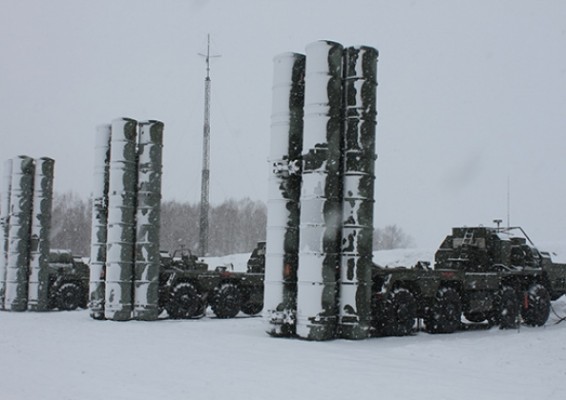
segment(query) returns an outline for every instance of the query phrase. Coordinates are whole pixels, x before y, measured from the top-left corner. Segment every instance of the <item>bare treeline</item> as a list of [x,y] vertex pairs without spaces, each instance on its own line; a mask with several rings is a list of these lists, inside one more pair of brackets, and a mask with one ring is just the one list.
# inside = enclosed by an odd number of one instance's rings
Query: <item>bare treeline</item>
[[[246,199],[239,200],[229,199],[219,205],[210,207],[209,230],[209,256],[215,256],[251,252],[255,247],[257,242],[265,240],[266,230],[266,208],[263,202]],[[199,230],[199,205],[172,201],[164,201],[161,205],[161,221],[160,240],[162,249],[172,251],[182,247],[187,248],[194,252],[198,250]]]
[[[251,252],[258,241],[265,240],[266,234],[266,207],[264,203],[247,198],[239,200],[229,199],[221,204],[210,208],[209,231],[209,256],[215,256]],[[86,200],[73,193],[54,194],[51,235],[51,248],[71,249],[75,255],[89,256],[90,252],[91,218],[92,209],[90,200]],[[161,249],[171,251],[182,248],[186,248],[196,253],[198,249],[199,229],[199,205],[172,201],[163,201],[161,205]],[[389,225],[383,228],[374,229],[373,250],[382,250],[413,247],[414,240],[396,225]]]
[[85,200],[72,192],[68,192],[63,194],[54,194],[52,211],[50,243],[51,248],[64,249],[72,250],[73,254],[83,256],[90,256],[91,218],[92,212],[91,201]]
[[[209,231],[209,255],[214,256],[250,252],[255,246],[258,241],[265,240],[266,218],[266,208],[263,202],[246,199],[239,200],[228,199],[219,205],[210,207]],[[69,249],[75,254],[85,256],[90,255],[91,217],[92,213],[91,202],[71,192],[62,194],[55,194],[53,202],[51,237],[51,247]],[[198,249],[199,227],[199,205],[170,201],[163,201],[161,205],[161,229],[160,246],[162,250],[172,251],[184,247],[194,252]]]
[[398,248],[407,248],[414,247],[415,243],[412,237],[405,233],[401,228],[396,225],[388,225],[383,228],[378,228],[374,230],[373,243],[373,250],[388,250]]

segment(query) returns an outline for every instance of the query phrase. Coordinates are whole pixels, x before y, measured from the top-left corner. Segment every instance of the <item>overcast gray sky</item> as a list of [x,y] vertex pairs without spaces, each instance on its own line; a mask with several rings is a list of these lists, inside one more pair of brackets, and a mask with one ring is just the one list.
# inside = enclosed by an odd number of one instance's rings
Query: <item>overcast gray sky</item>
[[92,188],[94,127],[122,116],[143,120],[156,119],[165,122],[163,198],[199,202],[205,65],[198,53],[206,52],[206,34],[212,36],[212,52],[222,56],[212,60],[211,153],[211,202],[218,203],[229,197],[266,200],[273,56],[286,51],[303,52],[308,43],[324,38],[348,45],[370,45],[380,51],[378,71],[378,110],[375,226],[398,224],[422,246],[435,248],[454,225],[491,225],[494,218],[507,219],[507,187],[510,180],[511,225],[522,224],[536,242],[566,241],[566,2],[559,0],[394,1],[322,0],[158,1],[0,0],[0,162],[20,154],[56,159],[55,191],[74,191],[87,199]]

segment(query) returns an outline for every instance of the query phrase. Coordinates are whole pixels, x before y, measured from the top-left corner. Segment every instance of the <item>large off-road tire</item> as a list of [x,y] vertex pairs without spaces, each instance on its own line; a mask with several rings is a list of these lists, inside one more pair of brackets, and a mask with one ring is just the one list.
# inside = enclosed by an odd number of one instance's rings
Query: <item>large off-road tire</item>
[[57,306],[58,310],[71,311],[77,309],[83,302],[84,294],[82,288],[77,283],[69,282],[65,283],[58,289],[56,298]]
[[516,291],[511,286],[503,286],[496,295],[494,312],[488,321],[492,324],[499,325],[501,329],[512,329],[517,327],[518,323],[519,308],[520,308],[519,302]]
[[479,323],[484,321],[487,317],[486,313],[480,312],[465,312],[464,315],[467,320],[474,323]]
[[524,294],[524,301],[521,310],[521,314],[525,324],[532,326],[541,326],[545,324],[548,319],[550,311],[550,296],[546,288],[540,284],[533,284]]
[[193,284],[186,282],[181,282],[174,287],[171,293],[169,301],[165,306],[165,308],[170,318],[177,319],[181,319],[198,318],[203,316],[205,309],[202,298]]
[[246,302],[245,304],[242,304],[241,309],[242,312],[248,315],[255,315],[261,312],[263,308],[263,303]]
[[384,300],[377,305],[377,312],[375,316],[376,320],[376,327],[378,332],[384,335],[393,336],[402,336],[410,334],[413,330],[415,323],[417,312],[417,306],[416,301],[412,293],[407,288],[397,288],[388,294]]
[[442,287],[437,292],[424,320],[427,331],[431,333],[452,333],[461,327],[461,317],[462,309],[460,296],[454,288],[446,287]]
[[211,306],[213,313],[219,318],[232,318],[236,316],[241,309],[242,295],[237,285],[230,283],[224,283],[214,290]]
[[89,296],[88,289],[84,289],[84,286],[81,286],[81,290],[82,294],[81,300],[79,304],[79,307],[83,309],[87,309],[88,308]]
[[58,307],[58,292],[54,287],[54,285],[50,283],[49,290],[48,301],[47,306],[48,310],[53,310]]

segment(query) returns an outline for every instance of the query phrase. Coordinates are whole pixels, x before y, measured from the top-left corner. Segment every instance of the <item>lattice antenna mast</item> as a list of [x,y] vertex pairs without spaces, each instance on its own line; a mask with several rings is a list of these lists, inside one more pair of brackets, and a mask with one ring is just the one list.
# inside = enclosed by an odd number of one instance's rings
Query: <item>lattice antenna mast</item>
[[511,225],[511,179],[508,174],[507,177],[507,227],[508,229]]
[[201,256],[206,256],[208,252],[209,221],[209,191],[210,169],[210,89],[211,85],[210,72],[210,57],[220,57],[220,55],[210,55],[210,33],[207,38],[207,54],[198,54],[205,57],[206,67],[205,89],[204,112],[203,147],[201,191],[200,213],[199,248],[199,252]]

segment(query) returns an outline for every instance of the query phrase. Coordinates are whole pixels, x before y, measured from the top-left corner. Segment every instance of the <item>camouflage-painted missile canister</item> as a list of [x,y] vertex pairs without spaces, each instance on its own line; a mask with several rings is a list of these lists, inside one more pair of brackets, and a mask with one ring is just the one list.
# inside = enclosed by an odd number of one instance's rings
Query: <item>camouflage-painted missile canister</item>
[[350,47],[344,51],[344,105],[345,119],[344,123],[343,174],[343,210],[339,302],[339,336],[349,339],[362,339],[367,337],[371,321],[371,281],[372,253],[375,164],[377,61],[378,53],[376,49],[368,47]]
[[339,262],[339,251],[342,214],[341,207],[341,167],[342,107],[342,63],[343,47],[337,43],[325,41],[319,41],[306,46],[306,65],[302,176],[300,220],[300,228],[296,335],[302,338],[313,340],[326,340],[335,337],[337,320],[336,299],[336,285]]
[[30,232],[34,170],[34,160],[26,156],[20,156],[12,160],[12,173],[10,207],[9,249],[6,274],[5,309],[13,311],[23,311],[27,310],[29,257],[30,243]]
[[108,219],[106,265],[105,308],[104,313],[106,319],[117,320],[131,320],[132,307],[134,262],[136,185],[137,177],[136,142],[136,132],[137,122],[132,119],[123,118],[112,121],[111,132],[109,189],[108,200]]
[[53,195],[54,165],[55,161],[51,158],[43,157],[35,160],[35,171],[33,195],[30,247],[30,270],[28,290],[28,310],[33,311],[44,311],[48,310],[48,298],[49,276],[48,270],[50,246],[50,235]]
[[4,309],[5,286],[6,278],[6,271],[9,247],[9,221],[11,188],[12,170],[12,160],[8,159],[4,164],[2,183],[0,195],[0,309]]
[[95,138],[94,171],[93,183],[92,206],[91,245],[90,260],[89,305],[91,317],[95,319],[104,319],[105,283],[106,255],[108,209],[108,196],[109,174],[111,129],[111,124],[104,124],[97,127]]
[[264,312],[268,333],[274,336],[286,336],[295,334],[299,232],[300,160],[302,146],[304,91],[305,55],[293,53],[284,53],[274,58],[273,96],[271,122],[271,140],[269,160],[270,171],[268,185],[266,249],[264,292]]
[[137,188],[136,231],[134,285],[134,306],[133,313],[135,319],[144,320],[156,320],[159,314],[158,303],[160,256],[160,213],[161,191],[163,123],[158,121],[148,121],[139,123],[138,175]]

